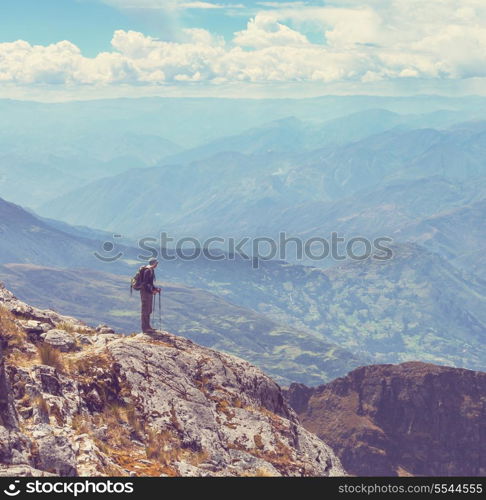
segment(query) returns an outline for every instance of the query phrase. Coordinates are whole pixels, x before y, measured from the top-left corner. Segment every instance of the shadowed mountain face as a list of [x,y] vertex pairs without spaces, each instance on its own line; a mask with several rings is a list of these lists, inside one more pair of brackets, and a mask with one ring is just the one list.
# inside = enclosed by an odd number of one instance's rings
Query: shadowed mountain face
[[[254,363],[281,383],[286,384],[297,381],[312,385],[316,385],[346,373],[353,368],[368,363],[371,358],[367,356],[360,358],[334,344],[326,341],[323,336],[304,329],[298,329],[279,324],[254,311],[237,306],[209,292],[173,283],[159,283],[163,287],[161,324],[162,328],[190,339],[202,345],[234,354]],[[0,279],[21,298],[34,305],[45,307],[70,315],[76,316],[93,326],[105,322],[127,334],[140,329],[140,299],[138,291],[130,296],[126,277],[85,269],[68,270],[21,264],[0,265]],[[157,303],[151,325],[159,327]]]
[[319,387],[311,389],[297,384],[291,386],[286,395],[292,407],[297,411],[304,426],[326,441],[333,447],[346,469],[352,474],[360,476],[390,476],[394,475],[435,476],[485,476],[486,469],[486,373],[438,366],[415,362],[409,362],[398,365],[376,365],[359,368],[346,376]]

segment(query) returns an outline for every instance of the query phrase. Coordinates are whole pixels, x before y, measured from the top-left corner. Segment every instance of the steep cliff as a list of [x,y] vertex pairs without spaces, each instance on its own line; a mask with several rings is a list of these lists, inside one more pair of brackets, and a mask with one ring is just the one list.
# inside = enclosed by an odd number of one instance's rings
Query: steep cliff
[[416,362],[408,362],[398,365],[376,365],[359,368],[346,375],[318,388],[308,388],[300,384],[292,384],[286,394],[289,403],[297,411],[304,426],[327,442],[335,451],[347,471],[354,475],[387,476],[398,475],[463,476],[484,476],[486,472],[486,373]]
[[188,340],[163,332],[154,338],[143,334],[123,336],[104,326],[92,329],[76,319],[31,307],[16,299],[5,287],[0,287],[0,333],[4,347],[0,367],[0,475],[55,475],[243,476],[315,476],[344,475],[345,471],[329,446],[301,426],[294,412],[285,401],[280,387],[260,370],[241,359],[199,346]]

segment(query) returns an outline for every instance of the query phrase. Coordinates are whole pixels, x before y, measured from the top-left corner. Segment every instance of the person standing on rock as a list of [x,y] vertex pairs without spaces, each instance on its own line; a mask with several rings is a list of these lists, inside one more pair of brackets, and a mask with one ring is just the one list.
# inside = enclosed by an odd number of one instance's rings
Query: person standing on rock
[[152,333],[157,331],[150,326],[150,319],[153,309],[153,301],[154,295],[161,293],[161,288],[154,287],[155,277],[155,269],[159,262],[155,259],[151,259],[148,266],[141,268],[140,284],[141,284],[140,292],[141,298],[141,325],[143,333]]

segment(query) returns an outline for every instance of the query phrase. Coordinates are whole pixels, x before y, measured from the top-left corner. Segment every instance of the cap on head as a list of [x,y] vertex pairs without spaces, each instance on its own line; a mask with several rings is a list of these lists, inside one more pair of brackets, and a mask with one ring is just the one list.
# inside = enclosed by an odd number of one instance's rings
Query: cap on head
[[158,260],[156,259],[152,259],[149,261],[149,265],[154,265],[158,263]]

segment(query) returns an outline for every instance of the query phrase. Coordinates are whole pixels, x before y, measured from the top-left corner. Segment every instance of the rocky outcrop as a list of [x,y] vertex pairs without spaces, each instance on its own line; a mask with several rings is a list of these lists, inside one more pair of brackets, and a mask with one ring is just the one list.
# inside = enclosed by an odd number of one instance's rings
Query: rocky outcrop
[[0,475],[20,475],[107,476],[111,475],[188,476],[324,476],[345,474],[339,460],[328,445],[300,425],[295,413],[284,399],[280,387],[260,370],[241,359],[206,348],[165,332],[152,336],[141,334],[125,336],[114,333],[105,325],[93,330],[75,319],[31,307],[19,301],[6,288],[0,288],[0,335],[7,346],[0,368]]
[[332,446],[348,473],[363,476],[418,475],[437,476],[486,476],[486,373],[416,362],[408,362],[398,365],[376,365],[359,368],[349,374],[330,383],[313,389],[293,383],[285,394],[291,404],[298,411],[302,424]]

